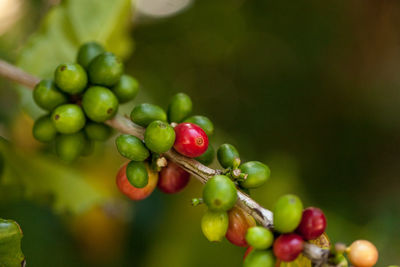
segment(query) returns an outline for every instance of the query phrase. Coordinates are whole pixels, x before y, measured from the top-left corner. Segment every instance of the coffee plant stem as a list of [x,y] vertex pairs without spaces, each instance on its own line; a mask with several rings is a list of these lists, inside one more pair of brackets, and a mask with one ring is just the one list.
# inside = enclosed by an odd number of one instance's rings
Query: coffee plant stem
[[[167,159],[174,162],[193,175],[202,183],[205,184],[213,175],[222,174],[222,170],[211,169],[197,161],[179,154],[172,149],[162,155],[167,158]],[[253,216],[256,221],[266,228],[273,229],[273,213],[270,211],[264,208],[249,196],[238,189],[238,200],[236,204],[252,216]],[[20,84],[32,90],[40,80],[40,79],[5,61],[0,59],[0,76]],[[129,119],[121,115],[117,114],[113,119],[106,121],[106,124],[114,128],[122,133],[131,134],[143,140],[144,137],[145,128],[135,124]],[[310,243],[305,243],[303,254],[313,262],[313,266],[317,267],[322,266],[333,266],[328,264],[328,260],[330,253],[328,249],[323,249]]]

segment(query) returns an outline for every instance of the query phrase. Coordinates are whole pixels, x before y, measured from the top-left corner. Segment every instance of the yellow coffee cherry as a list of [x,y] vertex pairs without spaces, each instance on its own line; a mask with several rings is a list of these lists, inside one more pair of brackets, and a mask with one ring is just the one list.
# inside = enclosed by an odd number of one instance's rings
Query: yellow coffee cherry
[[378,259],[378,252],[375,246],[370,242],[366,240],[357,240],[352,243],[348,249],[348,257],[350,261],[354,266],[359,267],[371,267],[375,265]]

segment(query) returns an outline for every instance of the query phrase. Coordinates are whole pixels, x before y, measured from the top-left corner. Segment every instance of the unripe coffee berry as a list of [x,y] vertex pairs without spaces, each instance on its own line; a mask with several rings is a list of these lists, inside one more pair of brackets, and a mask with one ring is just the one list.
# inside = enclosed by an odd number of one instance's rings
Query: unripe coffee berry
[[66,64],[62,64],[57,67],[55,71],[55,75],[54,80],[58,88],[65,92],[69,94],[77,94],[83,92],[86,87],[88,81],[86,72],[83,67],[78,64],[72,63],[68,63]]
[[49,142],[55,139],[57,132],[57,131],[53,124],[49,115],[44,115],[35,121],[32,131],[35,138],[37,140],[41,142]]
[[145,163],[142,162],[132,161],[128,163],[126,170],[126,175],[128,180],[131,184],[132,185],[137,188],[144,188],[148,183],[148,175]]
[[231,209],[235,205],[237,198],[237,190],[234,183],[226,176],[222,175],[216,175],[209,179],[203,189],[203,199],[205,203],[206,203],[210,210],[219,211],[227,211]]
[[91,86],[84,94],[82,100],[82,106],[87,116],[92,120],[96,122],[103,122],[107,120],[112,118],[117,112],[119,103],[117,97],[108,89],[104,87],[98,86]]
[[300,235],[306,240],[310,240],[315,239],[321,235],[325,231],[327,223],[326,218],[324,214],[320,209],[312,207],[309,207],[304,210],[302,214],[302,218],[300,223],[296,231],[299,235]]
[[213,146],[210,144],[209,143],[207,150],[203,154],[198,157],[194,158],[198,161],[204,165],[210,165],[213,161],[215,156],[215,152]]
[[214,132],[214,126],[210,119],[204,116],[196,115],[197,116],[192,116],[184,120],[184,122],[187,122],[192,123],[197,125],[203,129],[207,135],[207,136],[211,136]]
[[271,231],[263,227],[259,226],[253,226],[247,230],[246,236],[246,240],[248,244],[256,249],[262,250],[265,249],[269,248],[273,244],[274,238],[274,237]]
[[120,58],[109,52],[105,52],[100,54],[91,61],[88,67],[89,80],[93,84],[105,86],[109,87],[114,85],[118,82],[120,78],[123,73],[123,64]]
[[244,173],[248,174],[247,178],[239,183],[241,187],[250,189],[259,187],[265,183],[268,179],[270,176],[270,170],[268,166],[260,162],[256,161],[250,161],[240,165],[239,169],[240,169],[242,173]]
[[169,194],[177,193],[178,192],[185,188],[189,181],[190,175],[189,173],[184,170],[172,161],[169,161],[167,166],[163,168],[159,174],[158,188],[163,192]]
[[116,138],[116,143],[117,149],[122,156],[131,160],[136,161],[143,161],[148,158],[150,154],[148,150],[140,139],[135,136],[134,136],[127,134],[122,134]]
[[239,159],[239,153],[235,147],[233,145],[229,144],[224,144],[220,146],[217,151],[217,157],[220,164],[223,168],[233,168],[235,159]]
[[292,232],[296,229],[300,222],[302,217],[303,206],[301,201],[298,197],[294,195],[289,194],[283,196],[279,198],[275,205],[274,210],[274,229],[281,233],[288,233]]
[[80,48],[77,55],[77,61],[80,65],[86,69],[89,65],[92,60],[100,54],[104,52],[104,49],[99,43],[95,42],[88,42],[84,44],[80,47]]
[[108,126],[102,123],[98,123],[94,122],[90,121],[92,122],[87,122],[84,128],[84,130],[88,138],[95,141],[103,141],[107,140],[110,136],[112,132],[112,129]]
[[113,86],[112,90],[117,97],[120,103],[125,103],[134,99],[138,93],[139,89],[139,85],[137,81],[133,77],[129,75],[123,74],[117,84]]
[[353,242],[348,249],[348,251],[347,255],[349,259],[349,260],[354,266],[361,267],[371,267],[375,265],[378,259],[378,252],[375,246],[370,242],[366,240],[358,240],[354,242]]
[[208,210],[203,216],[201,221],[201,225],[202,231],[206,238],[211,242],[219,242],[222,240],[226,233],[228,226],[228,216],[226,212],[224,211],[214,211]]
[[55,143],[56,153],[58,157],[67,162],[71,162],[78,158],[81,154],[82,153],[85,146],[85,142],[86,142],[84,133],[82,131],[72,134],[61,134],[56,137]]
[[238,207],[234,207],[228,212],[229,220],[229,225],[228,230],[226,234],[226,237],[232,244],[243,247],[248,246],[246,239],[246,234],[248,229],[256,225],[256,223],[253,217]]
[[271,250],[266,251],[264,250],[252,250],[247,256],[244,261],[243,267],[275,267],[275,258]]
[[82,110],[78,105],[72,104],[65,104],[57,107],[52,113],[51,118],[54,125],[58,132],[66,134],[70,134],[75,133],[82,129],[84,127],[86,120],[85,116]]
[[143,127],[147,127],[150,123],[156,120],[162,121],[165,122],[167,121],[167,116],[164,110],[160,107],[156,105],[145,103],[133,107],[135,108],[132,111],[130,116],[132,121],[137,124]]
[[273,250],[276,257],[281,260],[287,262],[293,261],[299,256],[303,249],[304,243],[303,245],[303,240],[299,235],[295,234],[283,234],[276,239],[273,246]]
[[192,158],[200,156],[205,153],[208,147],[208,138],[204,131],[198,126],[194,124],[190,123],[180,123],[174,128],[176,136],[174,146],[175,150],[181,154]]
[[174,122],[179,123],[189,116],[192,110],[192,102],[189,96],[183,93],[179,93],[174,96],[173,97],[168,108],[168,116],[169,122]]
[[41,80],[35,87],[33,91],[33,98],[36,104],[40,107],[46,110],[51,111],[58,106],[62,104],[67,103],[68,99],[67,99],[66,95],[57,89],[54,82],[50,80]]
[[147,148],[156,153],[164,153],[168,151],[173,145],[175,140],[175,134],[174,130],[168,123],[157,120],[151,123],[146,129],[144,136],[144,140]]

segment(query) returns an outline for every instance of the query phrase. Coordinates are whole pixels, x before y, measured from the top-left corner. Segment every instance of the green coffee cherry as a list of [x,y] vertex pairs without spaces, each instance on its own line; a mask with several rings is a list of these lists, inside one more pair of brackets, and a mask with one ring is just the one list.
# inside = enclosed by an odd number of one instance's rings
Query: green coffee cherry
[[141,188],[145,187],[148,183],[148,175],[146,167],[144,163],[143,162],[131,161],[127,166],[126,171],[126,175],[128,180],[133,186],[137,188]]
[[240,186],[244,188],[248,188],[248,189],[260,187],[262,185],[267,181],[270,175],[270,170],[268,166],[260,162],[256,161],[250,161],[240,165],[239,169],[240,169],[242,173],[244,173],[248,174],[247,178],[243,181],[240,182]]
[[61,134],[56,137],[55,146],[58,157],[65,161],[70,162],[74,161],[76,159],[80,156],[82,152],[85,147],[85,141],[86,143],[85,136],[83,132],[84,131],[82,131],[72,134]]
[[202,231],[206,238],[211,242],[221,242],[224,237],[227,231],[229,223],[229,220],[228,215],[226,211],[214,211],[208,210],[203,216],[201,221],[201,225]]
[[98,86],[91,86],[84,94],[82,100],[82,106],[87,116],[92,120],[96,122],[103,122],[114,117],[117,112],[119,103],[117,97],[108,89],[104,87]]
[[131,160],[136,161],[143,161],[148,158],[150,153],[149,152],[143,143],[140,139],[134,136],[127,134],[123,134],[119,136],[118,136],[116,140],[116,143],[117,149],[122,156]]
[[164,153],[168,151],[173,145],[175,141],[175,132],[173,128],[167,123],[159,120],[156,120],[151,123],[146,129],[144,136],[144,140],[147,147],[152,151],[156,153]]
[[259,226],[255,226],[248,229],[246,235],[246,240],[248,244],[256,249],[264,250],[272,246],[274,239],[274,237],[271,231],[263,227]]
[[225,175],[216,175],[209,179],[204,187],[203,192],[203,199],[205,203],[206,203],[210,210],[219,211],[227,211],[231,209],[235,205],[237,198],[237,190],[234,183]]
[[139,90],[139,85],[137,81],[132,76],[124,74],[121,77],[117,84],[113,86],[112,90],[117,97],[120,103],[125,103],[129,101],[134,99],[137,95]]
[[214,126],[210,119],[204,116],[196,115],[197,116],[192,116],[184,120],[184,122],[187,122],[192,123],[197,125],[203,129],[207,135],[207,136],[211,136],[214,132]]
[[86,87],[88,81],[86,72],[83,67],[78,64],[70,63],[65,63],[67,64],[62,64],[57,67],[55,71],[55,82],[58,88],[63,91],[70,94],[77,94],[83,92]]
[[108,126],[102,123],[91,122],[87,122],[84,128],[86,134],[89,139],[96,141],[103,141],[107,140],[110,136],[112,132],[112,129]]
[[69,134],[76,133],[84,127],[86,120],[85,116],[82,110],[78,105],[72,104],[65,104],[60,106],[59,106],[52,112],[51,119],[54,125],[58,132],[65,134]]
[[209,144],[207,150],[200,156],[196,158],[195,159],[204,165],[210,165],[213,161],[215,156],[215,152],[213,146]]
[[233,168],[235,159],[239,159],[239,153],[235,147],[233,145],[229,144],[223,144],[218,148],[217,153],[217,157],[220,164],[223,168]]
[[33,127],[33,130],[32,130],[34,138],[41,142],[49,142],[55,139],[57,132],[57,131],[53,124],[49,115],[45,115],[36,120]]
[[104,52],[104,49],[99,43],[95,42],[87,42],[81,46],[78,52],[77,58],[77,62],[83,67],[87,69],[91,61],[100,54]]
[[123,64],[120,58],[109,52],[105,52],[100,54],[92,60],[88,67],[89,80],[93,84],[105,86],[109,87],[115,85],[119,81],[121,76],[123,73]]
[[68,99],[67,99],[66,95],[57,89],[54,82],[50,80],[41,80],[35,87],[33,91],[33,98],[36,104],[40,107],[46,110],[50,111],[62,104],[67,103]]
[[183,93],[179,93],[174,96],[173,97],[169,105],[168,110],[168,116],[169,122],[177,122],[177,123],[181,122],[190,115],[190,114],[192,110],[192,102],[189,96]]
[[167,122],[167,116],[164,110],[160,107],[156,105],[145,103],[133,107],[135,108],[132,111],[130,116],[132,121],[137,124],[141,126],[146,127],[152,122],[156,120],[163,121]]
[[275,205],[274,210],[274,229],[281,233],[289,233],[294,231],[300,223],[302,216],[303,209],[303,205],[301,201],[298,197],[294,195],[289,194],[283,196],[279,198]]
[[270,250],[267,251],[263,250],[254,250],[249,253],[249,255],[245,258],[243,267],[275,267],[275,256],[274,256],[272,251]]

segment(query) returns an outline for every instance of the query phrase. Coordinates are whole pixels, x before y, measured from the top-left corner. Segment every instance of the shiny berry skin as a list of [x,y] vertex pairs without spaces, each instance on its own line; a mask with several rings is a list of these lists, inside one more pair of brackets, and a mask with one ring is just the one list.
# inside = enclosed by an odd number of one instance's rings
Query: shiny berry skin
[[227,212],[223,211],[215,211],[207,210],[207,211],[203,216],[201,221],[201,225],[202,231],[206,238],[211,242],[218,242],[222,241],[222,240],[225,235],[228,228],[228,217]]
[[33,98],[36,104],[43,109],[50,111],[51,111],[55,108],[60,105],[68,102],[67,96],[59,90],[56,87],[54,82],[50,80],[41,80],[35,87],[33,91]]
[[249,254],[250,253],[254,250],[254,248],[249,246],[249,248],[248,246],[244,254],[243,259],[244,261],[246,258]]
[[82,66],[78,64],[72,63],[68,63],[66,64],[61,64],[56,68],[55,73],[54,80],[58,88],[66,93],[73,95],[83,92],[85,90],[88,80],[86,72]]
[[122,134],[116,138],[116,144],[118,152],[124,157],[134,161],[143,161],[148,158],[150,154],[148,150],[143,143],[141,139],[140,139],[135,136],[127,134]]
[[274,237],[271,231],[263,227],[259,226],[254,226],[250,228],[249,228],[246,234],[246,240],[248,244],[256,249],[263,250],[269,248],[273,244],[274,238]]
[[84,94],[82,100],[82,106],[88,118],[89,118],[93,121],[98,122],[103,122],[107,120],[112,118],[117,112],[119,103],[117,97],[108,89],[104,87],[98,86],[91,86]]
[[91,61],[88,67],[89,80],[93,84],[100,85],[108,87],[113,86],[118,83],[123,73],[123,64],[120,58],[109,52],[105,52],[100,54]]
[[237,198],[237,190],[234,183],[227,176],[223,175],[216,175],[209,179],[203,189],[203,199],[206,204],[210,210],[219,211],[227,211],[231,209],[235,205]]
[[223,168],[233,168],[234,162],[235,160],[239,158],[239,153],[238,151],[233,145],[229,144],[223,144],[218,148],[217,153],[217,157],[220,164]]
[[86,120],[85,116],[80,106],[73,104],[65,104],[57,107],[52,113],[51,118],[54,125],[58,132],[65,134],[70,134],[75,133],[81,130],[85,126]]
[[175,140],[175,131],[168,123],[157,120],[149,124],[145,131],[144,138],[145,144],[147,148],[156,153],[164,153],[168,151],[173,145]]
[[283,196],[279,198],[274,207],[274,229],[281,233],[288,233],[293,232],[297,228],[300,223],[302,217],[303,205],[301,201],[298,197],[294,195],[289,194]]
[[352,243],[348,249],[348,251],[347,255],[352,265],[359,267],[371,267],[375,265],[378,259],[378,252],[375,246],[370,242],[366,240],[357,240]]
[[291,233],[293,234],[284,234],[278,237],[275,241],[273,246],[273,250],[276,257],[280,260],[287,262],[293,261],[299,256],[303,249],[304,244],[302,243],[304,242],[300,235]]
[[174,122],[179,123],[189,116],[192,110],[192,102],[189,96],[183,93],[179,93],[175,95],[174,95],[168,107],[168,116],[169,122]]
[[204,165],[208,166],[209,165],[214,161],[215,155],[215,151],[212,145],[210,144],[209,143],[207,150],[203,154],[198,157],[194,158],[198,161]]
[[247,178],[239,183],[241,187],[250,189],[252,188],[256,188],[261,186],[267,181],[270,176],[270,170],[268,166],[260,162],[256,161],[250,161],[240,165],[239,169],[240,169],[242,173],[244,173],[248,174]]
[[189,173],[184,170],[172,161],[169,161],[167,166],[163,168],[159,174],[158,188],[163,192],[169,194],[173,194],[178,192],[185,188],[189,181],[190,175]]
[[84,149],[86,144],[85,135],[82,131],[72,134],[61,134],[57,135],[55,142],[56,153],[58,157],[67,162],[71,162],[78,158],[80,156]]
[[300,235],[306,240],[310,240],[315,239],[321,235],[325,231],[327,223],[326,218],[324,214],[320,209],[314,207],[310,207],[303,210],[302,217],[301,221],[296,231],[299,235]]
[[88,42],[80,46],[77,56],[77,61],[80,65],[86,69],[89,65],[92,60],[100,54],[104,52],[104,50],[103,46],[96,42]]
[[253,217],[238,207],[234,207],[228,212],[229,220],[229,226],[226,235],[227,240],[231,242],[232,244],[243,247],[248,246],[248,244],[245,237],[248,229],[256,225],[256,223]]
[[271,250],[266,251],[264,250],[252,250],[247,256],[244,261],[243,267],[275,267],[275,263],[276,261],[274,256]]
[[139,85],[137,81],[133,77],[129,75],[123,74],[117,84],[112,87],[112,90],[117,97],[120,103],[125,103],[132,100],[137,96],[139,89]]
[[125,163],[120,169],[116,177],[116,182],[117,186],[121,193],[122,193],[128,197],[133,200],[141,200],[146,198],[153,192],[156,187],[158,179],[158,173],[153,171],[149,167],[146,163],[146,167],[148,175],[148,181],[147,185],[143,188],[137,188],[132,185],[127,178],[126,174],[126,170],[128,163]]
[[144,188],[148,183],[148,175],[145,163],[142,162],[132,161],[130,162],[129,162],[126,168],[126,175],[128,180],[131,184],[132,185],[137,188]]
[[49,115],[44,115],[36,120],[33,127],[32,132],[35,139],[41,142],[49,142],[55,139],[57,132],[56,128],[54,126]]
[[150,123],[156,120],[159,120],[165,122],[167,121],[167,116],[164,110],[160,107],[156,105],[146,103],[142,103],[134,107],[132,111],[130,116],[132,121],[137,124],[143,127],[147,127]]
[[203,129],[207,135],[207,136],[211,136],[214,132],[214,126],[210,119],[204,116],[196,115],[197,116],[192,116],[184,120],[184,122],[187,122],[192,123],[197,125]]
[[198,157],[205,153],[208,147],[208,138],[206,134],[203,129],[196,125],[191,123],[180,123],[174,128],[176,136],[174,147],[176,151],[183,155],[191,158]]
[[112,132],[112,128],[102,123],[98,123],[94,122],[91,121],[86,123],[84,130],[88,138],[95,141],[105,141],[111,136]]

